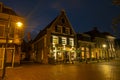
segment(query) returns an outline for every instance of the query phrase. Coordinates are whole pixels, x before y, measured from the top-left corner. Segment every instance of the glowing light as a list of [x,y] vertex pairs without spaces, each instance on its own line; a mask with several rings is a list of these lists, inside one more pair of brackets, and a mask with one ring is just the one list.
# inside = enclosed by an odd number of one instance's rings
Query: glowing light
[[105,44],[103,44],[103,48],[106,48],[108,46]]
[[54,56],[56,60],[56,58],[57,50],[55,46],[55,51]]
[[10,40],[9,39],[9,43],[12,43],[14,41]]
[[66,50],[65,45],[63,45],[63,50]]
[[21,27],[23,24],[24,23],[18,22],[15,24],[19,27]]

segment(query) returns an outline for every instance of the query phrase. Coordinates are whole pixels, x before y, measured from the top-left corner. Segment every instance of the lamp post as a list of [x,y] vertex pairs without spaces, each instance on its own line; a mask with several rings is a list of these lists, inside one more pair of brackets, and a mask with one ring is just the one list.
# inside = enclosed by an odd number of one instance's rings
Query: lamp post
[[[5,41],[6,39],[5,48],[4,59],[3,64],[2,75],[1,79],[2,77],[2,80],[5,80],[6,68],[6,64],[7,54],[7,50],[9,38],[9,31],[11,20],[10,22],[10,17],[9,15],[8,22],[8,23],[5,30]],[[21,22],[17,22],[16,24],[19,28],[20,26],[21,28],[22,24]]]

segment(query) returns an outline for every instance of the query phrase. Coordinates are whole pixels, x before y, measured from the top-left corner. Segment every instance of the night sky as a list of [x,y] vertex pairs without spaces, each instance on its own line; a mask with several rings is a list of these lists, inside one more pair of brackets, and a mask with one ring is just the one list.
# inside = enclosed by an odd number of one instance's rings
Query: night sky
[[106,31],[111,33],[113,32],[111,26],[112,28],[112,19],[116,17],[120,14],[120,6],[118,6],[112,5],[112,0],[0,0],[1,3],[2,1],[5,5],[10,7],[18,13],[19,15],[24,17],[26,21],[26,28],[25,32],[27,35],[27,32],[31,32],[33,38],[34,35],[34,38],[36,34],[45,27],[60,13],[61,9],[65,9],[67,15],[73,27],[76,32],[81,32],[79,33],[85,32],[91,30],[92,30],[93,27],[98,27],[99,30],[103,32]]

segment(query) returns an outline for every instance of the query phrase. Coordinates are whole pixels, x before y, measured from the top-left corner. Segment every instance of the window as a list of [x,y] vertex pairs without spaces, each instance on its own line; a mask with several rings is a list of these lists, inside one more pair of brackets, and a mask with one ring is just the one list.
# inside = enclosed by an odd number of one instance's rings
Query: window
[[0,37],[5,37],[5,26],[4,25],[0,25]]
[[85,50],[85,48],[83,47],[81,47],[81,50]]
[[89,51],[89,48],[86,48],[86,51]]
[[66,34],[69,34],[70,33],[70,29],[68,28],[65,29]]
[[70,30],[70,34],[73,34],[73,32],[71,28]]
[[68,40],[64,37],[62,37],[62,45],[66,45],[67,41]]
[[[10,38],[14,38],[14,28],[15,26],[11,24],[10,28],[9,29],[9,36]],[[20,33],[21,35],[21,32],[17,32]],[[16,31],[17,31],[17,30],[16,29]]]
[[53,36],[53,42],[54,44],[58,44],[58,37],[57,36]]
[[62,28],[61,30],[61,28],[63,27],[59,26],[55,26],[55,32],[57,32],[61,33]]
[[69,45],[74,46],[74,40],[75,39],[71,38],[69,40]]
[[61,20],[64,25],[65,21],[65,20],[62,18]]

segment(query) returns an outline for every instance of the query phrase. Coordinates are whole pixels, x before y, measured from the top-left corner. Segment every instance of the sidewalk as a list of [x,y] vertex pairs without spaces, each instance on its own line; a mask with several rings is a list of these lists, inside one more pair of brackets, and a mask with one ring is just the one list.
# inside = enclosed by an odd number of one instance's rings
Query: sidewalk
[[[100,65],[101,65],[105,66],[103,64],[115,65],[115,66],[119,63],[116,63],[120,61],[115,62],[117,61],[115,60],[112,61],[106,62],[99,62],[99,63],[93,61],[94,62],[88,62],[88,66],[85,62],[75,63],[74,64],[68,63],[68,65],[62,64],[58,65],[60,64],[56,65],[51,65],[47,64],[49,65],[41,64],[25,64],[21,66],[12,68],[6,68],[6,80],[83,80],[78,78],[80,77],[76,77],[75,73],[76,74],[78,75],[84,70],[85,71],[87,70],[85,69],[92,65],[92,68],[94,65],[94,68],[99,69],[97,68],[96,68],[98,64]],[[74,75],[73,77],[69,77],[73,75],[73,73],[71,73],[69,72],[74,72]],[[2,73],[0,69],[0,74]],[[65,72],[60,72],[60,71],[64,71]],[[90,69],[91,70],[90,68],[88,71],[88,73]],[[120,59],[116,59],[119,60],[120,60]],[[98,63],[97,64],[96,64],[94,63]],[[78,72],[76,72],[77,70]],[[76,73],[80,73],[78,74]],[[67,76],[64,76],[65,75]]]

